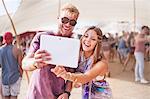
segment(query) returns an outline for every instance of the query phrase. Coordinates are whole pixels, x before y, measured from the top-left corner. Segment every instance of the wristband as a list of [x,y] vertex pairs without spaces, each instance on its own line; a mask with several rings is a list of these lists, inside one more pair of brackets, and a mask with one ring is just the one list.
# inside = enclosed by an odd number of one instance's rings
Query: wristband
[[70,97],[71,93],[67,91],[65,91],[63,92],[68,94],[68,97]]

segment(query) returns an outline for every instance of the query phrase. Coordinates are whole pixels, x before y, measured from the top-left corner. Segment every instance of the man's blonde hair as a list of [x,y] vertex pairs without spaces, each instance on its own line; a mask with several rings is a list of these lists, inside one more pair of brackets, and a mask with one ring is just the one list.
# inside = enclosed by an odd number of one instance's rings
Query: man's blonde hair
[[65,11],[68,13],[72,14],[78,17],[79,15],[79,10],[73,5],[69,3],[68,3],[63,6],[62,7],[60,12]]

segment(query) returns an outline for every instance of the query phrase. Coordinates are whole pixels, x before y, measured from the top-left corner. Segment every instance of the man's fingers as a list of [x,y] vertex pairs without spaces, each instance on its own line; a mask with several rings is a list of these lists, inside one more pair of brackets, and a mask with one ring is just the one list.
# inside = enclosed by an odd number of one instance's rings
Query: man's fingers
[[35,54],[34,57],[35,59],[39,58],[43,58],[44,56],[44,58],[49,57],[51,57],[51,55],[47,53],[37,53],[39,54]]

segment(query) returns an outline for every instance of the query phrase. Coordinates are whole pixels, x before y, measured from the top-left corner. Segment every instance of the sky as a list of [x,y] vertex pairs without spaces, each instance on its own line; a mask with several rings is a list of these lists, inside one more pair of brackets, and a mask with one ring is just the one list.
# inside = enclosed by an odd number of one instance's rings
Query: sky
[[[17,8],[19,5],[21,0],[4,0],[6,7],[9,13],[14,13],[17,9]],[[2,1],[3,0],[0,0],[0,16],[6,14]]]

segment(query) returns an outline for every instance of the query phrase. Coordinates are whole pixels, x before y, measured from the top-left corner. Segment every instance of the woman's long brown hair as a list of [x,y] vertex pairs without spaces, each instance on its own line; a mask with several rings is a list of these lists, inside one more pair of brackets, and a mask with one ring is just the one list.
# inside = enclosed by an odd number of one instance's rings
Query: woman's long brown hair
[[[102,58],[101,52],[101,48],[102,36],[102,32],[100,28],[95,26],[90,26],[85,32],[85,33],[89,31],[90,30],[94,30],[96,32],[98,36],[98,40],[96,45],[94,49],[93,56],[94,60],[93,58],[93,64],[94,64],[99,60]],[[83,51],[81,42],[83,38],[84,35],[83,35],[80,40],[81,47],[80,45],[80,51]]]

